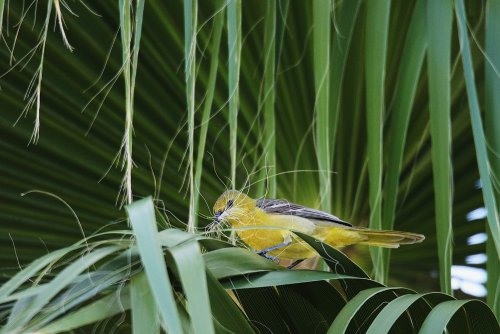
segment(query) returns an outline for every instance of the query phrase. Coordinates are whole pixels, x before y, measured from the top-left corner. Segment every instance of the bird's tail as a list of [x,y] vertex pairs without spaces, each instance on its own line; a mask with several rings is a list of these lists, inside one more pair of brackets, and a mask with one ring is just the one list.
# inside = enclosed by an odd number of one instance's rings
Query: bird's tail
[[398,231],[388,230],[381,230],[359,229],[357,227],[356,232],[367,239],[359,243],[373,246],[377,246],[389,248],[397,248],[401,245],[412,244],[421,242],[425,239],[424,235],[414,233]]
[[390,248],[397,248],[401,245],[418,243],[423,241],[425,239],[424,235],[413,233],[400,231],[386,230],[375,230],[360,228],[336,228],[329,228],[323,235],[323,241],[335,247],[340,247],[355,244],[360,244]]

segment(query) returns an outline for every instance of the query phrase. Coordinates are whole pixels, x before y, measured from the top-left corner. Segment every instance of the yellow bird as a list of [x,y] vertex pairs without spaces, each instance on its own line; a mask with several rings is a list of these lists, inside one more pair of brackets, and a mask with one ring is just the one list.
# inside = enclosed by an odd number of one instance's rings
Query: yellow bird
[[291,203],[285,200],[269,199],[263,198],[255,200],[239,191],[230,190],[223,193],[216,202],[214,206],[215,219],[212,226],[216,226],[220,222],[227,222],[234,228],[240,239],[263,256],[270,259],[302,260],[316,255],[314,249],[298,237],[294,235],[292,231],[297,231],[312,236],[321,241],[334,247],[340,247],[355,244],[395,248],[402,244],[412,244],[421,242],[426,238],[422,235],[413,233],[388,230],[372,230],[359,227],[355,227],[333,215],[317,210]]

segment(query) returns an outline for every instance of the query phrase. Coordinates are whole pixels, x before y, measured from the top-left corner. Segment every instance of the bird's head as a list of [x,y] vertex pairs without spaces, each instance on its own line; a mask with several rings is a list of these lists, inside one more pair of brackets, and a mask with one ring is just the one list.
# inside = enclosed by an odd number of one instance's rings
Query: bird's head
[[241,223],[242,219],[248,217],[256,207],[256,201],[238,190],[228,190],[221,195],[216,202],[213,209],[215,215],[213,224],[216,224],[220,222],[227,222],[233,225]]

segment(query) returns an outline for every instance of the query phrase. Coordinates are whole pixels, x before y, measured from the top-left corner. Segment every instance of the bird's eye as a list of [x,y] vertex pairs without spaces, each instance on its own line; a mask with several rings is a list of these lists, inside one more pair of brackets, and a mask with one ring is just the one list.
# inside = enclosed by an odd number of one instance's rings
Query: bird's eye
[[234,200],[228,200],[226,205],[226,209],[227,207],[228,209],[232,207],[234,202],[232,201]]

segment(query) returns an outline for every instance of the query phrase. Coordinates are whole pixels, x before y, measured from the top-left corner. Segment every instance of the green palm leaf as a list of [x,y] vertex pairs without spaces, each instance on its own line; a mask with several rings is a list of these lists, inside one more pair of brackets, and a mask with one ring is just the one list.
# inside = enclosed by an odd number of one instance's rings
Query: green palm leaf
[[[240,249],[221,244],[218,251],[233,250],[220,256],[215,249],[202,256],[198,242],[199,236],[174,229],[157,232],[152,199],[148,198],[134,203],[127,207],[135,234],[135,242],[127,232],[122,234],[123,240],[89,241],[85,254],[75,261],[51,263],[35,272],[32,268],[24,277],[21,288],[22,294],[12,291],[0,299],[0,303],[8,306],[6,325],[2,328],[1,333],[35,331],[56,333],[100,321],[119,313],[131,310],[134,333],[147,329],[157,332],[159,327],[174,333],[234,330],[241,332],[251,332],[264,328],[273,328],[280,332],[305,332],[315,329],[324,332],[338,332],[365,331],[372,324],[370,331],[380,318],[377,314],[386,314],[384,326],[388,328],[417,328],[421,325],[421,330],[433,332],[463,327],[464,321],[471,334],[477,330],[494,333],[500,330],[500,326],[487,306],[477,300],[459,301],[445,295],[416,295],[411,299],[401,297],[415,294],[410,289],[385,287],[364,277],[358,278],[359,268],[332,248],[304,235],[304,240],[311,245],[319,245],[329,252],[322,254],[324,261],[336,264],[337,273],[311,270],[288,270],[274,266],[269,267],[269,262],[252,253],[242,256]],[[28,285],[29,279],[50,270],[58,272],[54,277],[41,277],[45,284],[44,289]],[[240,307],[246,312],[243,316],[235,300],[231,300],[223,286],[233,290]],[[427,301],[427,309],[411,308],[419,300]],[[236,266],[227,266],[228,261],[240,262],[240,270],[234,270]],[[94,269],[91,265],[101,258],[105,263]],[[219,277],[227,277],[220,282],[211,273],[218,272]],[[171,284],[164,268],[168,268],[173,279]],[[462,317],[453,317],[458,312],[465,312]],[[165,253],[165,262],[161,258],[162,248]],[[329,284],[324,280],[330,280],[339,284]],[[177,303],[172,297],[174,293],[178,297]],[[246,257],[257,260],[244,261]],[[104,307],[107,312],[97,312]],[[120,299],[128,299],[121,304]]]

